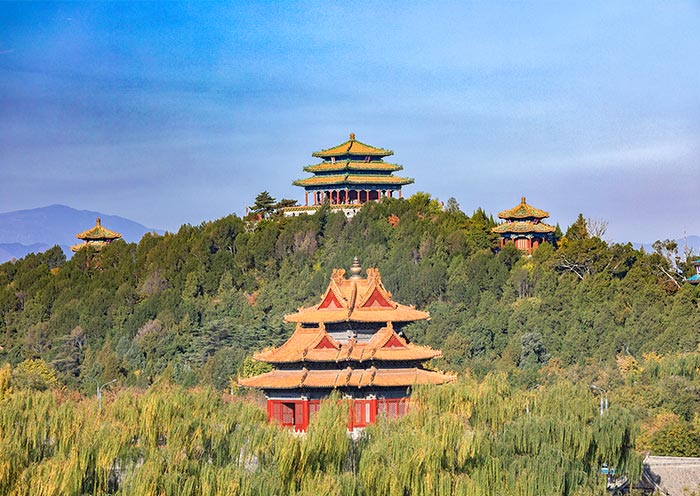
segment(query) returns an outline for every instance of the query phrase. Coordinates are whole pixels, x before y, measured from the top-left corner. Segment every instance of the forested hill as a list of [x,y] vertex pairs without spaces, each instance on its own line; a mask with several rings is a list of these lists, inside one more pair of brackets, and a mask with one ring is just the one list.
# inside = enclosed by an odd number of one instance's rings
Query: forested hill
[[199,383],[225,387],[252,351],[280,343],[294,330],[283,322],[283,314],[317,302],[334,267],[348,267],[356,255],[364,267],[380,267],[384,283],[398,301],[430,311],[432,320],[411,325],[406,331],[410,339],[442,349],[445,357],[434,366],[457,371],[469,368],[480,376],[492,369],[536,371],[549,361],[565,367],[576,364],[612,362],[617,355],[640,356],[643,352],[672,353],[697,350],[700,337],[699,289],[684,283],[676,271],[673,246],[659,246],[660,253],[645,254],[629,245],[609,244],[589,234],[582,216],[559,240],[557,249],[545,244],[531,257],[524,257],[511,246],[496,253],[497,240],[491,232],[494,219],[480,210],[468,216],[452,200],[444,211],[436,200],[419,193],[409,199],[367,204],[352,221],[325,209],[313,216],[270,218],[253,224],[233,216],[195,226],[184,225],[176,234],[147,235],[137,244],[115,242],[97,254],[83,251],[67,262],[59,247],[0,266],[0,361],[15,365],[27,359],[40,358],[53,366],[63,384],[89,392],[96,384],[118,379],[122,385],[147,385],[165,372],[172,381],[187,386]]

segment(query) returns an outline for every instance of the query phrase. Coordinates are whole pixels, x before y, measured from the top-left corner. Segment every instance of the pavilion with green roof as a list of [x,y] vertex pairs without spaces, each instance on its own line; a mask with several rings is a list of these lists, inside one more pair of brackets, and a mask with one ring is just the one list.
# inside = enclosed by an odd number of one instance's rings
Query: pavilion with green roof
[[544,242],[553,243],[554,239],[555,227],[542,222],[542,219],[549,217],[549,213],[545,211],[533,207],[526,202],[526,198],[522,197],[520,204],[512,208],[499,213],[498,217],[506,221],[491,230],[500,235],[500,245],[502,249],[508,242],[513,242],[518,249],[531,254],[538,246]]
[[304,171],[311,173],[312,177],[296,180],[291,184],[305,188],[305,201],[303,206],[285,208],[285,215],[297,215],[301,213],[310,213],[327,202],[333,210],[344,210],[349,217],[368,201],[380,201],[385,198],[402,197],[402,186],[413,183],[413,179],[393,175],[393,172],[403,170],[401,165],[384,162],[383,158],[393,155],[393,151],[368,145],[355,139],[355,135],[351,132],[349,140],[339,145],[313,153],[312,156],[322,159],[320,163],[304,167]]
[[104,246],[117,239],[122,238],[121,234],[102,227],[101,220],[98,216],[95,226],[83,232],[76,234],[76,237],[84,242],[71,246],[71,251],[77,252],[85,248],[90,247],[97,251],[98,251]]

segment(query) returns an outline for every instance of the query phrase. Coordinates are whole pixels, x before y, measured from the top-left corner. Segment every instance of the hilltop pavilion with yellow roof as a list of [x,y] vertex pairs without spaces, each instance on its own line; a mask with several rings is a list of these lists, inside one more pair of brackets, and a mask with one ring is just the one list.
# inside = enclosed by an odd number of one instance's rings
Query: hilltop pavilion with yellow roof
[[361,276],[362,270],[356,257],[347,279],[343,269],[334,269],[329,284],[318,304],[286,316],[284,321],[296,324],[296,329],[290,338],[280,347],[258,353],[254,356],[256,360],[269,363],[276,367],[273,371],[239,381],[241,385],[262,389],[267,396],[268,419],[300,431],[306,431],[310,419],[319,408],[320,400],[336,389],[352,402],[349,423],[350,430],[372,424],[380,413],[394,418],[405,414],[411,386],[429,384],[436,385],[454,381],[455,376],[424,369],[423,362],[441,356],[441,351],[411,343],[402,330],[410,322],[429,319],[429,313],[393,301],[391,293],[384,288],[378,268],[367,268],[366,277]]
[[76,234],[76,237],[84,242],[71,246],[72,252],[77,252],[89,246],[95,250],[99,250],[104,246],[117,239],[122,238],[121,234],[102,227],[101,220],[98,216],[95,226],[83,232]]
[[392,175],[404,168],[400,165],[384,162],[383,158],[393,155],[393,151],[368,145],[357,140],[352,132],[348,141],[327,149],[312,153],[313,157],[322,159],[321,163],[304,167],[304,171],[311,173],[312,177],[296,180],[291,184],[305,188],[305,205],[285,208],[285,215],[292,216],[313,212],[326,202],[334,210],[343,210],[349,218],[367,201],[380,201],[384,198],[402,197],[402,186],[413,183],[413,179]]
[[553,243],[554,239],[555,227],[542,222],[542,219],[549,217],[549,213],[545,211],[533,207],[526,202],[526,198],[522,196],[521,203],[510,209],[499,213],[498,217],[506,221],[491,230],[500,235],[500,245],[502,249],[508,242],[513,242],[518,249],[527,253],[531,253],[544,242]]

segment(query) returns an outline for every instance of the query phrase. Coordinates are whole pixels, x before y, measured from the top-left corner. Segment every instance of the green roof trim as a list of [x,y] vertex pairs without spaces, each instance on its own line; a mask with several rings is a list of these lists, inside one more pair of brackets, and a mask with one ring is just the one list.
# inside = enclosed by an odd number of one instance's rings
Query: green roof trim
[[499,213],[498,217],[502,219],[522,220],[527,219],[540,219],[549,217],[549,213],[545,211],[535,208],[526,203],[526,198],[522,196],[521,203],[510,209]]
[[406,178],[387,175],[363,175],[341,174],[339,175],[317,176],[293,181],[292,185],[306,187],[333,185],[340,185],[344,184],[349,185],[372,184],[381,185],[400,185],[413,184],[414,178]]
[[349,140],[336,146],[316,152],[312,153],[312,156],[322,158],[326,158],[348,156],[366,156],[383,157],[393,155],[393,151],[381,148],[374,147],[356,140],[354,133],[351,133]]
[[387,163],[382,161],[372,161],[368,162],[360,161],[353,161],[348,159],[334,162],[327,162],[325,161],[319,164],[308,165],[303,168],[304,171],[312,173],[321,172],[329,172],[349,170],[354,171],[372,171],[391,172],[403,170],[403,166],[396,164]]
[[539,234],[553,233],[556,231],[556,227],[540,222],[536,223],[529,221],[516,221],[512,222],[507,222],[499,225],[492,229],[492,232],[500,234],[507,234],[511,233],[516,234],[526,234],[530,233]]
[[108,240],[117,239],[123,236],[119,233],[115,232],[105,228],[101,224],[101,219],[97,217],[96,221],[96,225],[92,228],[83,232],[76,234],[76,238],[83,240],[89,240],[93,241]]

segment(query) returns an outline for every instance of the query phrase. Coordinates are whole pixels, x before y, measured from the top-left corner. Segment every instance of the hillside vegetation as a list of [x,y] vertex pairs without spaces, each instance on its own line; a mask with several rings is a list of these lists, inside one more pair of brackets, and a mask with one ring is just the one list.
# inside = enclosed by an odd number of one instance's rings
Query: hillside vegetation
[[[348,267],[356,255],[364,267],[379,267],[384,283],[397,301],[430,311],[432,320],[410,325],[405,332],[412,341],[442,349],[444,357],[429,366],[461,373],[467,370],[478,381],[493,372],[503,373],[511,387],[525,391],[565,381],[588,387],[592,383],[608,392],[611,403],[628,409],[634,421],[644,422],[639,448],[653,448],[658,453],[692,454],[700,444],[700,395],[698,347],[700,340],[700,289],[684,283],[677,270],[689,272],[684,260],[678,258],[672,243],[658,243],[654,254],[636,250],[631,245],[610,244],[595,235],[582,216],[559,237],[557,247],[544,245],[528,258],[510,246],[497,253],[493,218],[479,210],[467,216],[452,199],[445,209],[428,195],[419,193],[408,199],[367,204],[352,221],[324,209],[313,215],[285,219],[274,215],[255,224],[232,216],[162,235],[147,234],[137,245],[116,241],[98,253],[83,251],[67,262],[59,248],[0,266],[0,362],[10,363],[14,391],[65,388],[91,396],[99,385],[114,381],[113,388],[145,387],[159,381],[183,387],[207,386],[229,390],[237,377],[260,369],[249,357],[256,350],[282,343],[294,330],[282,318],[301,306],[316,304],[334,267]],[[670,431],[681,433],[687,447],[670,445]]]

